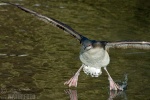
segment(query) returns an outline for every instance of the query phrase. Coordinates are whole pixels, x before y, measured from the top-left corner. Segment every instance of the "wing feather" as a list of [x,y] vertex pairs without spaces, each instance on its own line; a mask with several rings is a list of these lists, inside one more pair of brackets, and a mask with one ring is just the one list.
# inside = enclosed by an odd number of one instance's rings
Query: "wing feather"
[[119,41],[115,42],[107,42],[106,45],[106,49],[113,48],[119,48],[126,49],[130,48],[143,49],[150,49],[150,42],[142,41]]
[[81,39],[85,36],[83,36],[74,30],[69,26],[55,19],[42,15],[36,12],[26,8],[19,5],[7,2],[4,2],[9,4],[15,6],[22,10],[35,16],[46,22],[48,22],[52,24],[54,26],[55,26],[64,31],[75,37],[77,40],[81,41]]

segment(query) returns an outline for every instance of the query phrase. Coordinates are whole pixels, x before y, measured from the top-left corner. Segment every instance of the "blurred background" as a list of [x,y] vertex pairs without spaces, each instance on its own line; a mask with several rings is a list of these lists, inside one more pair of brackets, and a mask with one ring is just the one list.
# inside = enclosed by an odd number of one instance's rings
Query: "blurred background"
[[[109,84],[107,75],[104,70],[102,75],[96,79],[81,72],[78,83],[78,87],[68,90],[68,86],[64,86],[63,83],[70,78],[71,78],[81,65],[81,63],[79,59],[80,43],[69,35],[47,23],[44,22],[29,14],[22,11],[16,7],[4,3],[0,1],[0,71],[0,93],[1,91],[0,99],[4,100],[11,99],[27,99],[50,100],[69,100],[72,98],[67,94],[74,95],[76,99],[71,99],[74,100],[114,100],[150,100],[150,78],[150,50],[122,49],[111,49],[109,52],[111,59],[108,69],[114,80],[119,81],[124,79],[124,74],[128,73],[128,87],[126,91],[122,93],[111,93],[108,88]],[[146,0],[76,0],[5,0],[5,1],[17,4],[37,12],[46,16],[54,18],[70,26],[81,34],[91,39],[100,40],[116,41],[123,40],[133,40],[150,41],[150,1]]]

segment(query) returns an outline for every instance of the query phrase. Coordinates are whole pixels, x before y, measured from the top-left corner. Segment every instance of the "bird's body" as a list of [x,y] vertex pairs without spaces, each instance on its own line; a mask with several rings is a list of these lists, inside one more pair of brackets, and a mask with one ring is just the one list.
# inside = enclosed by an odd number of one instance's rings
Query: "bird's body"
[[108,54],[106,50],[104,50],[104,48],[99,47],[93,48],[89,50],[85,50],[83,49],[85,48],[81,47],[80,55],[80,59],[84,66],[83,69],[86,74],[89,74],[93,77],[97,77],[102,73],[101,69],[102,67],[106,67],[109,63],[110,59]]
[[80,34],[67,25],[55,19],[38,14],[38,13],[23,7],[22,6],[7,2],[7,3],[17,7],[22,10],[35,16],[43,20],[48,22],[62,30],[70,34],[70,35],[75,37],[81,44],[81,49],[80,54],[79,56],[82,63],[82,65],[72,78],[64,83],[66,85],[73,86],[77,87],[78,75],[79,77],[80,72],[82,69],[83,67],[83,71],[87,74],[89,74],[93,77],[97,77],[102,74],[101,68],[104,67],[104,69],[108,75],[108,79],[110,84],[110,90],[123,90],[123,88],[117,85],[113,80],[107,70],[106,66],[109,64],[110,60],[107,50],[110,48],[125,48],[123,49],[129,48],[146,49],[150,49],[150,42],[140,41],[119,41],[115,42],[101,41],[91,40]]

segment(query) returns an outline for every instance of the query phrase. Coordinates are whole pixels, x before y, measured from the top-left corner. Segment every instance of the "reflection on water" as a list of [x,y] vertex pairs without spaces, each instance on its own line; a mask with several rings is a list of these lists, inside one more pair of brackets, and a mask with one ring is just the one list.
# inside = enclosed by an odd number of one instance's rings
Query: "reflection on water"
[[78,90],[67,89],[69,90],[64,90],[66,94],[68,94],[70,98],[70,100],[78,100],[77,91]]
[[[111,90],[113,91],[109,91],[109,96],[107,100],[112,100],[116,98],[119,98],[119,100],[128,100],[126,94],[126,92],[124,91],[115,91]],[[67,89],[69,90],[65,90],[65,93],[69,95],[70,99],[71,100],[78,100],[77,90]],[[89,94],[89,96],[90,96],[90,95]],[[94,98],[93,97],[93,99],[94,99]]]
[[11,56],[9,57],[13,56],[12,57],[14,56],[19,57],[24,57],[29,55],[27,54],[18,54],[20,55],[14,54],[6,54],[0,53],[0,57],[6,57]]
[[[122,81],[116,82],[118,85],[124,89],[124,91],[121,91],[117,90],[119,91],[111,90],[109,91],[109,95],[108,100],[112,100],[116,98],[119,98],[119,100],[121,99],[122,100],[128,100],[126,94],[127,85],[128,79],[127,74],[124,75],[124,80]],[[70,100],[78,100],[77,90],[69,89],[65,90],[64,90],[66,94],[68,94],[70,98]]]
[[[19,95],[23,97],[23,94],[29,94],[30,98],[38,97],[39,100],[69,100],[69,97],[63,92],[67,87],[62,84],[82,65],[78,58],[80,47],[79,43],[77,41],[58,29],[47,24],[26,13],[23,12],[14,7],[1,3],[0,4],[0,73],[0,87],[3,92],[0,97],[1,99],[8,98],[8,94],[12,94],[16,93],[16,98]],[[10,0],[11,2],[23,5],[23,6],[47,16],[55,18],[69,25],[77,31],[91,39],[100,40],[118,41],[121,40],[141,40],[150,41],[150,12],[149,7],[150,1],[140,0],[121,1],[115,0],[98,0],[93,2],[93,0],[48,0]],[[72,98],[84,100],[93,100],[93,98],[99,100],[116,99],[120,100],[128,98],[130,100],[150,100],[149,92],[150,94],[150,66],[150,54],[149,50],[145,51],[132,49],[126,50],[111,49],[109,52],[111,59],[108,69],[114,80],[119,79],[119,81],[124,73],[128,73],[128,88],[126,91],[126,97],[124,92],[119,93],[115,91],[108,94],[108,84],[107,75],[103,70],[103,74],[97,78],[92,78],[81,72],[79,79],[78,88],[74,90],[68,90],[68,94],[73,94]],[[2,89],[8,90],[6,92]],[[78,97],[77,95],[77,91],[78,89]],[[12,99],[12,95],[10,95]]]
[[0,3],[0,6],[7,5],[9,4],[6,3]]
[[120,98],[122,100],[128,100],[126,95],[125,91],[111,91],[109,92],[109,96],[108,100],[112,100],[116,98]]
[[29,100],[33,99],[31,100],[38,99],[38,96],[32,93],[27,92],[23,91],[25,92],[20,92],[24,90],[19,89],[9,89],[9,90],[5,88],[1,88],[0,91],[1,94],[0,99],[3,100],[18,100],[19,99],[24,100],[25,99],[26,100],[31,99]]

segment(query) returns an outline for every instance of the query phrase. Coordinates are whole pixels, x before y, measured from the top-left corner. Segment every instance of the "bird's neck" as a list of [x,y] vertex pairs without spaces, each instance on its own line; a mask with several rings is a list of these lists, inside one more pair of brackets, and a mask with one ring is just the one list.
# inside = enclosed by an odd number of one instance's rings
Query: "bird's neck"
[[92,49],[87,51],[87,53],[91,54],[104,53],[106,51],[102,48],[92,48]]
[[100,47],[96,48],[93,48],[87,51],[81,50],[80,54],[89,58],[98,58],[96,57],[100,58],[102,57],[102,59],[105,55],[105,51],[106,52],[103,48],[98,48]]

